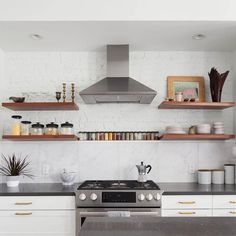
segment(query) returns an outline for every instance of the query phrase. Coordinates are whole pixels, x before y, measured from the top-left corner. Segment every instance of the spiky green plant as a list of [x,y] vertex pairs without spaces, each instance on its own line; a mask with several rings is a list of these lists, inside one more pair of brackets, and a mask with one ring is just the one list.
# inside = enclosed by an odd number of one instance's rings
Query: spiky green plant
[[0,166],[0,173],[1,175],[10,176],[21,176],[19,175],[25,176],[31,178],[33,178],[33,176],[28,168],[30,161],[28,161],[28,156],[26,156],[23,158],[21,158],[21,156],[17,158],[15,154],[13,153],[12,155],[8,155],[8,157],[7,157],[2,154],[2,160],[3,164],[1,165]]

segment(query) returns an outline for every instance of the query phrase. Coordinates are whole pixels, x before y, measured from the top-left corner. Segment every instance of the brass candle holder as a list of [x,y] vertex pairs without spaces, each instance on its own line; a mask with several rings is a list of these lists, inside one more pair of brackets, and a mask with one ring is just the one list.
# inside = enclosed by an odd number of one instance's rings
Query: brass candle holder
[[63,83],[63,102],[66,102],[66,83]]
[[75,94],[75,84],[73,83],[71,83],[71,95],[72,101],[74,104]]

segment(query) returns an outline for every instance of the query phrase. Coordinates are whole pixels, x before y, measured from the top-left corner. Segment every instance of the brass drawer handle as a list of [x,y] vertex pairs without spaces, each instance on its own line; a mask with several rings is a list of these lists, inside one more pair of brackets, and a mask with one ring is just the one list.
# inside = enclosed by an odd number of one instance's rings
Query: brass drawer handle
[[185,215],[192,215],[197,213],[195,212],[178,212],[178,214]]
[[15,215],[18,216],[27,216],[32,215],[32,212],[16,212]]
[[234,204],[236,204],[236,201],[229,201],[229,203]]
[[32,202],[16,202],[15,205],[32,205]]
[[182,204],[195,204],[197,202],[193,201],[189,202],[183,202],[181,201],[177,203]]
[[236,214],[236,212],[235,211],[231,211],[228,213],[232,214]]

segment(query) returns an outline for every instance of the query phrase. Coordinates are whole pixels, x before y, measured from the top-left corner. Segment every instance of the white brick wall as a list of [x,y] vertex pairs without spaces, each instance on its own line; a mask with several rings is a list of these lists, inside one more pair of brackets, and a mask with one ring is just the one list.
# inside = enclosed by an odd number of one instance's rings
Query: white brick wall
[[[233,108],[224,111],[158,110],[157,106],[166,96],[166,76],[171,75],[203,75],[206,79],[207,99],[210,99],[208,77],[207,73],[213,65],[220,71],[230,70],[231,71],[224,88],[223,100],[230,102],[233,98],[233,72],[232,53],[212,52],[131,52],[130,59],[130,76],[158,91],[158,94],[151,105],[125,104],[111,104],[85,105],[79,96],[78,92],[104,77],[106,73],[106,57],[105,53],[87,52],[26,52],[5,53],[4,75],[1,80],[0,95],[1,101],[6,101],[10,95],[19,95],[23,92],[29,95],[28,101],[33,100],[55,101],[54,92],[61,89],[61,83],[74,81],[76,85],[76,100],[79,104],[81,110],[66,112],[59,111],[53,112],[16,112],[32,122],[39,121],[45,123],[52,121],[60,122],[69,121],[74,123],[76,131],[101,130],[163,130],[166,125],[179,123],[185,127],[195,124],[221,120],[225,122],[227,131],[233,133]],[[143,142],[139,143],[115,143],[41,142],[21,143],[1,141],[0,147],[1,152],[6,154],[14,152],[25,154],[30,154],[34,170],[36,176],[34,181],[41,182],[59,181],[58,174],[61,169],[65,167],[77,170],[78,174],[77,181],[88,179],[113,179],[136,178],[135,164],[143,160],[154,167],[149,177],[157,181],[195,181],[195,175],[191,173],[198,168],[216,168],[230,160],[232,142],[227,143],[221,142],[174,142],[152,143]],[[0,122],[1,126],[1,133],[8,129],[11,115],[17,113],[1,108]],[[50,165],[50,176],[42,176],[42,170],[45,165]]]

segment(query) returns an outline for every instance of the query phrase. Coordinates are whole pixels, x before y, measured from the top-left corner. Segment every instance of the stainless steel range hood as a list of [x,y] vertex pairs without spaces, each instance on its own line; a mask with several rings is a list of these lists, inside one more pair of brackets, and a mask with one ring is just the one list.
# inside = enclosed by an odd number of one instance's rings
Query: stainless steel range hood
[[80,94],[85,103],[91,104],[100,103],[135,103],[148,104],[152,102],[157,93],[156,91],[129,77],[129,45],[107,45],[107,77],[80,92]]

